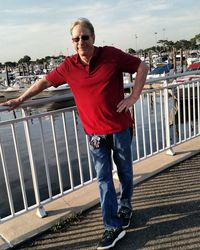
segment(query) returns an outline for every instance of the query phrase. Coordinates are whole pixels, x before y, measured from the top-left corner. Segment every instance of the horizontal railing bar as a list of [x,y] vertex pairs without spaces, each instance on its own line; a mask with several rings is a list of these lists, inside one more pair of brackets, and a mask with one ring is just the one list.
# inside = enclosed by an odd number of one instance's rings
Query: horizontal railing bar
[[25,117],[16,118],[12,120],[0,121],[0,125],[6,125],[10,124],[17,123],[29,120],[30,118],[31,120],[34,119],[41,118],[45,116],[49,116],[62,112],[70,111],[69,112],[77,109],[76,106],[72,106],[72,107],[63,108],[58,110],[47,111],[39,114],[26,115]]
[[200,74],[200,70],[197,70],[193,71],[188,71],[183,73],[175,74],[167,76],[159,77],[148,79],[146,80],[146,84],[155,83],[156,81],[160,81],[174,79],[185,76],[194,75],[198,75]]

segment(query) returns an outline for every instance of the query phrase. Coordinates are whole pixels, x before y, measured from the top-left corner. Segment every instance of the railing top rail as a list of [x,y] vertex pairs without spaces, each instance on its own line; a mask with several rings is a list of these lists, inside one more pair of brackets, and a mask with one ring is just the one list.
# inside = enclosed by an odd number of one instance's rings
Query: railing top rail
[[154,83],[157,81],[161,81],[166,80],[175,79],[179,77],[191,75],[198,75],[200,74],[200,70],[197,70],[193,71],[187,71],[183,73],[176,74],[168,76],[161,77],[150,79],[149,78],[146,82],[147,84]]
[[63,112],[76,110],[76,106],[72,106],[72,107],[63,108],[58,110],[45,111],[45,112],[37,114],[26,115],[25,117],[16,118],[12,120],[10,120],[0,121],[0,125],[5,125],[12,124],[24,121],[31,120],[29,119],[41,118],[45,116],[45,115],[48,116],[55,115],[57,113]]
[[[66,101],[68,99],[73,98],[73,96],[71,92],[67,93],[66,93],[62,95],[52,96],[47,97],[43,98],[37,98],[30,100],[26,101],[18,107],[23,108],[30,106],[40,105],[49,103],[59,101]],[[8,109],[8,107],[4,106],[0,106],[0,112],[7,111]]]
[[[196,70],[194,71],[190,71],[186,72],[173,75],[160,77],[153,78],[146,80],[145,84],[153,84],[157,82],[166,81],[171,79],[175,79],[180,77],[192,75],[198,75],[200,74],[200,70]],[[132,82],[125,84],[125,88],[128,88],[133,87],[134,83]],[[193,81],[186,81],[188,83]],[[179,84],[180,83],[173,83],[175,84]],[[181,84],[184,84],[183,81]]]

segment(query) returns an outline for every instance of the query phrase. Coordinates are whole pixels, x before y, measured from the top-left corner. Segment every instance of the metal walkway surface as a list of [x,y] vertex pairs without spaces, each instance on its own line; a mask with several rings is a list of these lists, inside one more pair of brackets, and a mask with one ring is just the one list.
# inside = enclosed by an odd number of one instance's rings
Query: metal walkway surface
[[[124,238],[116,244],[113,249],[117,250],[140,249],[144,250],[169,249],[177,250],[184,249],[200,250],[200,152],[198,154],[184,161],[173,166],[137,185],[134,190],[134,195],[132,200],[133,208],[133,213],[132,222]],[[101,219],[101,211],[99,205],[84,213],[71,223],[67,223],[63,229],[55,231],[50,230],[15,248],[17,250],[45,249],[52,250],[69,250],[78,249],[82,250],[91,249],[96,249],[97,244],[103,232],[103,227]]]

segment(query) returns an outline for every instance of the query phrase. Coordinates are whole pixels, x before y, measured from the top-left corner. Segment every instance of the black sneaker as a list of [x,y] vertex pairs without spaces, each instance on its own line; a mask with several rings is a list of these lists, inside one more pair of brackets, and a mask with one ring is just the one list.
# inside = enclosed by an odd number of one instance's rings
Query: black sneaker
[[124,229],[129,227],[131,220],[132,214],[132,210],[126,207],[121,207],[118,213],[119,217],[122,219],[122,228]]
[[98,245],[97,250],[104,249],[109,249],[115,246],[116,242],[123,238],[124,237],[126,232],[121,227],[120,229],[112,230],[106,230],[103,235],[101,240],[100,241]]

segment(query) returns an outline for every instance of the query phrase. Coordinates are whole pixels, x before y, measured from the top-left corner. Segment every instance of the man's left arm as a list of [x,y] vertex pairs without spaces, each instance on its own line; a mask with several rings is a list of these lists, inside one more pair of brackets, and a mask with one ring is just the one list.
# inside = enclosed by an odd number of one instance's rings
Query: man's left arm
[[148,66],[143,62],[141,62],[138,68],[135,80],[135,82],[132,93],[126,98],[121,101],[117,106],[117,112],[122,112],[124,109],[126,112],[128,111],[130,107],[134,105],[138,99],[142,91],[144,84],[145,84],[148,71]]

